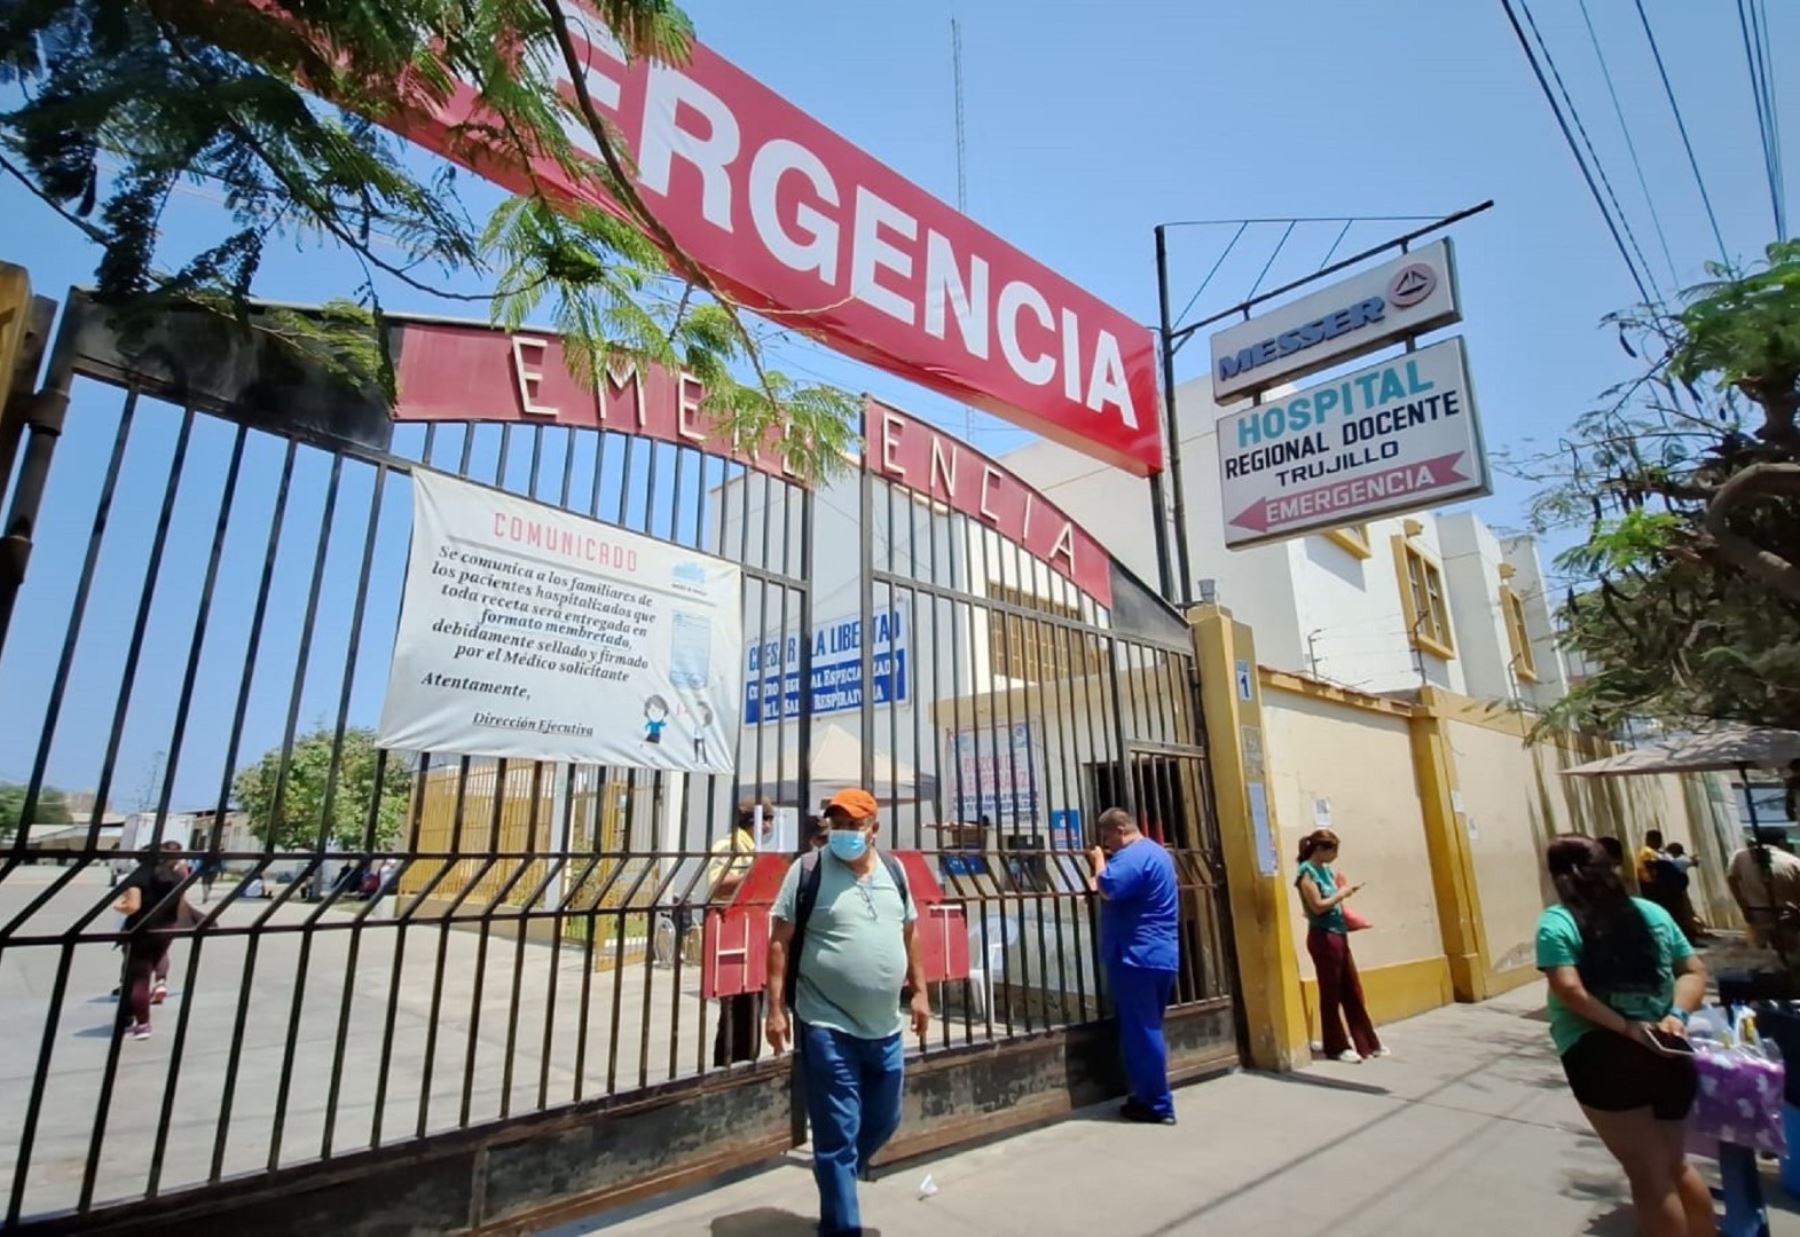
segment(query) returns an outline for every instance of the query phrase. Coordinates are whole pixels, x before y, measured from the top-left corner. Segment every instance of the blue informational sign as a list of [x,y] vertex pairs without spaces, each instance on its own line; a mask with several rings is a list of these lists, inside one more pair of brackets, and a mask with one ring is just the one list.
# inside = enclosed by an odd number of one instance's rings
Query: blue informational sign
[[1081,812],[1077,809],[1057,809],[1050,812],[1051,849],[1074,851],[1085,849]]
[[[817,626],[813,635],[810,691],[811,711],[816,716],[859,709],[863,700],[861,615],[835,618]],[[798,718],[800,711],[800,636],[794,632],[781,639],[751,644],[747,650],[743,718],[746,725]],[[871,642],[875,705],[903,703],[909,699],[910,659],[910,632],[905,609],[895,607],[875,612]]]

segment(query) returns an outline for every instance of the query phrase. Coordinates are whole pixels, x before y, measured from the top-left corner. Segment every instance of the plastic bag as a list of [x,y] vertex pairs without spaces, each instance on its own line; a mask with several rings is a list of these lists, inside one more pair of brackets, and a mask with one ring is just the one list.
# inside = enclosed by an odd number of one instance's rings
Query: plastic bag
[[1696,1043],[1695,1063],[1699,1085],[1689,1124],[1690,1134],[1701,1139],[1709,1138],[1778,1155],[1785,1154],[1787,1143],[1781,1111],[1785,1074],[1784,1062],[1766,1055],[1754,1046],[1721,1047],[1705,1040]]

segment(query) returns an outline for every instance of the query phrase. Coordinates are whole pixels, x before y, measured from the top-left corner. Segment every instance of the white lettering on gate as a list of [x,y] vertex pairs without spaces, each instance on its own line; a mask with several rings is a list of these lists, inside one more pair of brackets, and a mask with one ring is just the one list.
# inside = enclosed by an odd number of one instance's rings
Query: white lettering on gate
[[558,415],[558,407],[536,403],[534,384],[541,383],[544,375],[541,369],[529,369],[522,349],[533,348],[538,349],[538,365],[542,363],[543,357],[549,346],[549,341],[541,338],[514,335],[511,339],[511,353],[515,380],[521,403],[521,410],[524,414],[554,418]]
[[604,373],[597,385],[599,419],[603,427],[608,417],[608,390],[622,392],[629,387],[634,391],[639,429],[645,425],[647,416],[647,403],[640,370],[635,361],[626,362],[624,370],[617,369],[612,361],[608,361],[604,368]]
[[[683,370],[677,379],[677,414],[676,429],[677,435],[698,443],[705,443],[708,434],[694,424],[694,417],[699,412],[704,396],[704,387],[700,380]],[[690,397],[690,383],[695,393]]]
[[943,448],[943,437],[934,433],[931,437],[931,462],[928,486],[935,490],[940,475],[943,479],[946,501],[953,501],[955,496],[958,454],[953,444],[947,455]]

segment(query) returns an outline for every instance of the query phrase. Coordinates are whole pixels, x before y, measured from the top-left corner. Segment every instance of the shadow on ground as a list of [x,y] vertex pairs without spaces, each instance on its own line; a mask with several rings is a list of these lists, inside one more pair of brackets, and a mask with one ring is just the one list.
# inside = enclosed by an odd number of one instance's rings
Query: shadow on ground
[[[770,1207],[764,1207],[715,1217],[708,1230],[712,1237],[812,1237],[817,1231],[818,1220],[801,1216],[786,1210]],[[879,1230],[872,1228],[860,1230],[869,1237],[879,1237]]]

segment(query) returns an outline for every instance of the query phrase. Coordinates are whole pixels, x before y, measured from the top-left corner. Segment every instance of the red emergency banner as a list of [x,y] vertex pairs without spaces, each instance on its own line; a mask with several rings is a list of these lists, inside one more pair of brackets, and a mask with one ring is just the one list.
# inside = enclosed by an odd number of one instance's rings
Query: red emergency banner
[[[632,157],[639,194],[683,249],[731,296],[845,352],[1142,477],[1163,468],[1153,343],[1149,330],[1017,250],[874,159],[700,44],[685,67],[632,61],[595,16],[565,0],[588,89],[600,112],[617,127]],[[402,135],[456,161],[455,127],[478,114],[479,98],[465,86],[434,116],[409,118]],[[595,180],[571,179],[549,160],[531,169],[550,194],[624,215]],[[471,169],[517,193],[530,189],[528,170],[482,164]],[[571,120],[570,140],[599,161],[591,133]]]

